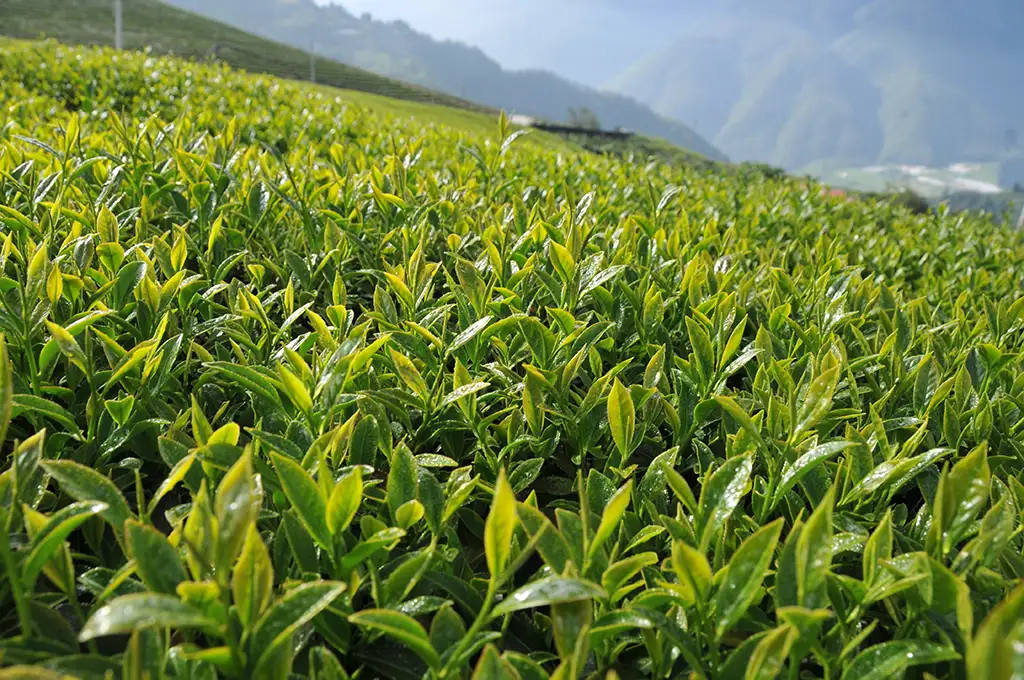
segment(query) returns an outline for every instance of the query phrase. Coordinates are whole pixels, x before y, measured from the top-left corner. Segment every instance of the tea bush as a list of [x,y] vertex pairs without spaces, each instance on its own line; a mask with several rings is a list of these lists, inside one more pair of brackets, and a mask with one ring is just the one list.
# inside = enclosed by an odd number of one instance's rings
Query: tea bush
[[0,496],[1,677],[162,678],[888,678],[1024,678],[1023,456],[1024,452],[1024,236],[983,219],[826,196],[799,181],[751,174],[716,178],[688,168],[548,150],[500,123],[491,137],[351,105],[343,95],[163,58],[23,44],[0,50],[0,241],[0,441],[4,441]]

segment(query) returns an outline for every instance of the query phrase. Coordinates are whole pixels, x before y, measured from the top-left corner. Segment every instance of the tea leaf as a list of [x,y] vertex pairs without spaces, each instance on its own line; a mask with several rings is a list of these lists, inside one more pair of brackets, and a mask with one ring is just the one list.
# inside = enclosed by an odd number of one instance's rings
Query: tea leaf
[[800,405],[791,441],[798,441],[804,433],[814,427],[831,408],[833,394],[836,387],[839,375],[839,367],[833,367],[815,378],[809,385]]
[[74,416],[61,406],[43,398],[25,394],[12,394],[11,399],[11,418],[16,417],[23,413],[37,413],[51,419],[74,433],[79,433],[79,427],[75,421]]
[[325,550],[330,550],[332,545],[331,534],[327,519],[327,503],[316,483],[297,462],[272,452],[270,456],[284,492],[302,524],[316,542]]
[[959,654],[953,649],[925,641],[899,640],[879,644],[865,650],[856,656],[843,673],[842,678],[876,680],[901,676],[907,668],[917,665],[932,664],[959,658]]
[[753,602],[757,592],[763,581],[782,530],[782,520],[780,519],[760,529],[744,541],[729,561],[725,576],[714,598],[714,605],[717,621],[715,627],[716,635],[719,639],[739,621]]
[[383,632],[396,640],[414,652],[432,669],[437,669],[440,665],[440,658],[431,644],[426,632],[420,624],[410,617],[395,611],[376,609],[364,609],[348,617],[351,623]]
[[751,656],[743,680],[771,680],[777,677],[781,671],[791,646],[794,635],[793,629],[788,624],[775,628],[759,641]]
[[504,573],[511,549],[513,533],[516,526],[516,508],[514,494],[503,471],[499,475],[490,510],[485,524],[484,539],[487,565],[493,583]]
[[392,517],[396,516],[399,508],[407,503],[416,499],[417,493],[417,476],[415,460],[407,447],[400,446],[395,449],[391,462],[391,469],[388,476],[386,498]]
[[608,399],[608,419],[613,439],[619,451],[623,461],[627,458],[631,449],[635,425],[635,415],[633,402],[629,391],[616,379],[613,383]]
[[773,506],[784,496],[812,470],[836,454],[856,444],[853,442],[841,441],[826,443],[812,448],[802,455],[795,461],[786,465],[783,469],[780,480],[775,492]]
[[340,480],[335,486],[327,503],[326,512],[327,524],[331,534],[336,534],[346,529],[353,519],[362,500],[363,490],[363,484],[360,469],[356,468]]
[[671,561],[676,574],[678,584],[687,602],[695,604],[704,600],[708,592],[712,579],[711,567],[704,555],[684,542],[679,540],[673,542]]
[[[1014,639],[1014,628],[1019,628],[1019,623],[1024,615],[1024,586],[1017,586],[1009,596],[993,609],[981,624],[968,651],[967,661],[968,675],[971,679],[977,678],[996,679],[1012,678],[1016,668],[1019,664],[1019,650],[1014,649],[1014,645],[1019,643],[1019,632]],[[932,654],[954,654],[953,650],[944,650],[940,649],[931,650]],[[897,646],[893,657],[900,658],[899,651],[903,651],[903,647]],[[905,651],[901,659],[909,661]],[[866,666],[871,657],[867,657],[864,662]]]
[[136,564],[136,572],[150,590],[168,595],[174,595],[178,585],[188,578],[175,549],[161,533],[134,520],[129,520],[125,523],[126,545],[132,558]]
[[89,501],[70,504],[51,516],[43,527],[35,532],[27,555],[22,566],[22,583],[30,590],[34,585],[39,573],[72,532],[95,515],[107,510],[107,506],[103,502]]
[[492,616],[497,617],[511,612],[554,604],[570,603],[606,597],[606,593],[598,586],[586,580],[561,577],[547,577],[523,586],[504,599],[492,612]]
[[600,524],[589,548],[590,556],[594,555],[612,535],[619,524],[629,504],[633,483],[630,479],[628,483],[618,490],[609,501],[602,515]]
[[281,598],[273,603],[252,627],[248,643],[251,673],[257,674],[271,662],[278,651],[283,648],[287,649],[295,632],[322,611],[331,605],[345,589],[345,583],[320,582],[304,584],[290,590]]
[[41,465],[60,485],[62,490],[77,500],[82,502],[97,501],[106,506],[99,514],[119,532],[123,530],[124,523],[134,517],[120,491],[108,478],[91,469],[72,461],[60,461],[43,461]]
[[831,489],[827,496],[822,500],[801,531],[796,547],[797,595],[799,604],[809,609],[815,609],[823,604],[826,579],[832,560],[832,541],[833,531],[832,514],[833,498]]
[[728,460],[710,476],[702,490],[699,502],[696,528],[702,546],[707,546],[716,535],[737,506],[744,493],[752,471],[752,459],[748,456],[740,456]]
[[96,610],[83,627],[78,637],[83,642],[99,637],[131,633],[135,630],[153,627],[166,627],[178,629],[216,629],[217,622],[205,616],[202,612],[172,596],[168,595],[146,593],[127,595],[118,598]]
[[243,544],[241,555],[233,567],[231,583],[233,601],[243,623],[247,626],[258,619],[270,602],[272,594],[274,575],[270,556],[254,525],[250,525]]

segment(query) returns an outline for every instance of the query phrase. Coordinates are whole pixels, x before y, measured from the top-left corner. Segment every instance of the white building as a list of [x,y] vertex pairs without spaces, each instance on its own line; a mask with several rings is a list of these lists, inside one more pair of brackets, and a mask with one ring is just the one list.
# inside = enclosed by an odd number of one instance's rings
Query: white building
[[509,122],[514,125],[522,127],[527,127],[532,126],[535,121],[533,117],[521,114],[514,114],[509,117]]

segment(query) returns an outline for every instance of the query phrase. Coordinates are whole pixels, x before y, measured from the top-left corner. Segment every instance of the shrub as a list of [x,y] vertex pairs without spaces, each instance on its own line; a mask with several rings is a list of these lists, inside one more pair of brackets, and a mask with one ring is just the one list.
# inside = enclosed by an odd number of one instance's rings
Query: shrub
[[[1022,236],[981,219],[937,213],[914,215],[883,201],[837,201],[787,180],[551,151],[513,135],[504,119],[490,139],[413,117],[394,118],[313,89],[189,63],[102,51],[22,46],[0,52],[0,103],[9,119],[0,142],[0,441],[5,442],[0,494],[4,677],[243,678],[665,678],[882,677],[1011,678],[1021,663],[1022,573]],[[69,114],[61,84],[69,82],[82,105]]]

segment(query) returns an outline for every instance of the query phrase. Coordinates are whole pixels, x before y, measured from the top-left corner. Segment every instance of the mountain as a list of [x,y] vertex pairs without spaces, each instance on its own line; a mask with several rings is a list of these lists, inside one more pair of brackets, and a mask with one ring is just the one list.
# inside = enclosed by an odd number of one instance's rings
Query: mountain
[[882,143],[882,131],[878,122],[862,112],[877,110],[882,102],[869,80],[838,56],[826,49],[806,33],[785,25],[750,27],[741,46],[730,35],[688,38],[639,62],[614,80],[608,87],[650,103],[656,111],[672,113],[738,158],[763,160],[793,170],[824,158],[841,160],[847,164],[872,163],[875,149]]
[[660,113],[687,123],[733,158],[761,160],[795,170],[816,171],[835,167],[880,164],[946,165],[961,162],[1001,162],[1020,158],[1024,153],[1017,131],[1024,127],[1024,88],[1019,87],[1024,50],[1019,34],[1024,22],[1024,3],[1003,0],[728,0],[719,14],[698,26],[681,24],[678,38],[670,45],[655,49],[606,82],[607,89],[642,100]]
[[717,160],[725,160],[724,154],[683,124],[663,115],[625,95],[597,90],[542,70],[506,70],[481,50],[456,41],[439,41],[413,29],[404,21],[378,21],[367,15],[357,16],[338,5],[319,5],[311,0],[169,0],[170,4],[206,15],[234,26],[387,76],[443,91],[452,95],[518,113],[557,120],[566,120],[570,108],[589,108],[604,127],[620,127],[663,139]]

